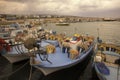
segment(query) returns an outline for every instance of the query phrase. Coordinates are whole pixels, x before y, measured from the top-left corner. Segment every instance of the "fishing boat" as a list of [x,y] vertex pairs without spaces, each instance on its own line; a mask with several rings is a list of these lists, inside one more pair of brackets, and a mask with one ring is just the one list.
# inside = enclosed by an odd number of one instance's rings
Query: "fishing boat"
[[[16,30],[10,31],[12,32],[8,34],[11,35],[6,37],[6,35],[4,38],[4,36],[0,38],[0,44],[1,42],[0,47],[1,45],[1,49],[0,52],[1,50],[1,55],[7,59],[10,63],[14,63],[19,62],[24,60],[29,59],[28,51],[29,50],[24,47],[24,42],[21,38],[21,37],[25,39],[25,37],[23,35],[24,32],[25,34],[24,29],[18,29],[20,30]],[[5,49],[6,47],[10,50]]]
[[[1,48],[0,52],[2,56],[6,58],[10,63],[14,63],[24,60],[29,59],[28,52],[29,51],[25,48],[23,43],[21,42],[22,43],[18,43],[10,44],[5,41],[6,39],[1,39],[0,38],[1,43],[0,41],[1,45],[0,43]],[[10,41],[12,38],[9,38]],[[8,39],[7,37],[7,41]]]
[[[58,80],[64,77],[62,77],[62,74],[69,74],[70,75],[74,73],[73,70],[75,70],[75,72],[78,72],[78,69],[81,70],[81,73],[83,70],[82,70],[84,67],[83,66],[87,65],[85,64],[85,60],[89,60],[89,58],[91,58],[91,56],[93,52],[93,47],[94,47],[94,39],[90,37],[87,36],[86,37],[85,36],[83,37],[82,35],[81,37],[79,36],[79,37],[74,36],[74,37],[71,38],[66,38],[62,40],[62,43],[59,42],[59,39],[56,38],[55,37],[58,37],[58,35],[57,36],[55,35],[54,36],[52,35],[52,39],[49,38],[48,40],[43,40],[39,43],[41,45],[38,47],[38,51],[35,53],[36,55],[33,56],[30,58],[30,64],[31,64],[31,66],[35,67],[37,69],[43,72],[44,75],[50,79],[50,78],[54,80],[53,78],[55,78],[57,76],[57,78]],[[59,79],[58,79],[58,76],[59,76]],[[54,76],[54,74],[56,75]],[[81,69],[82,68],[82,69]],[[77,75],[78,76],[78,75]],[[61,77],[60,76],[61,76]],[[70,76],[69,77],[70,77]]]
[[[9,36],[3,36],[7,34],[2,34],[1,32],[1,35],[0,42],[1,40],[0,44],[1,42],[0,46],[2,47],[0,55],[1,53],[3,57],[4,56],[9,62],[14,63],[22,61],[30,58],[29,50],[26,48],[25,49],[25,44],[23,43],[28,43],[26,41],[27,39],[33,37],[31,38],[36,38],[37,36],[37,30],[39,30],[38,27],[35,27],[31,28],[25,28],[15,29],[11,31],[10,30]],[[8,46],[9,47],[9,51],[5,49],[4,48]]]
[[69,26],[70,24],[69,23],[65,23],[61,22],[62,23],[56,23],[56,26]]
[[101,43],[99,44],[98,45],[98,49],[96,51],[95,61],[94,64],[94,68],[96,72],[99,79],[100,80],[120,80],[120,68],[119,70],[120,66],[120,46],[118,46],[112,43]]

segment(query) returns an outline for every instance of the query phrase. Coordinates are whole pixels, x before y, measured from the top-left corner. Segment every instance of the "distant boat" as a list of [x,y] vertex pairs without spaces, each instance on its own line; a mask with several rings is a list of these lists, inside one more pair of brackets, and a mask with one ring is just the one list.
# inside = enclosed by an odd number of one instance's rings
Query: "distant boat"
[[61,23],[56,23],[56,26],[69,26],[71,24],[67,23],[59,22]]
[[120,80],[120,47],[116,45],[112,44],[104,43],[100,43],[98,46],[98,51],[96,53],[94,65],[94,68],[96,72],[99,79],[100,80]]

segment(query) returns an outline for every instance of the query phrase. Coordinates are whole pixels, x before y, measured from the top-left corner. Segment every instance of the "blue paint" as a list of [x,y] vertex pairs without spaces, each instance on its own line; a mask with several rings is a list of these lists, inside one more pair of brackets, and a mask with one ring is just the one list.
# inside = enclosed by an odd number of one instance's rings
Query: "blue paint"
[[6,49],[4,47],[1,51],[0,49],[0,54],[3,55],[7,53]]
[[96,62],[96,65],[100,73],[106,75],[110,75],[110,70],[109,69],[104,63],[100,62]]
[[[77,56],[80,58],[74,59],[70,59],[69,56],[70,55],[68,51],[67,50],[71,49],[69,48],[64,48],[64,46],[62,50],[60,47],[56,47],[56,49],[55,53],[48,54],[48,60],[51,62],[53,63],[51,65],[50,63],[46,61],[42,61],[39,56],[38,54],[35,58],[35,60],[40,62],[40,64],[33,64],[40,67],[49,68],[61,67],[65,66],[63,67],[68,66],[69,66],[69,67],[78,63],[84,59],[90,52],[93,48],[92,44],[91,47],[85,52],[86,54],[81,53]],[[50,40],[48,44],[46,41],[42,41],[41,46],[44,47],[49,44],[52,42],[54,43],[54,40],[53,42],[52,39],[50,43]]]

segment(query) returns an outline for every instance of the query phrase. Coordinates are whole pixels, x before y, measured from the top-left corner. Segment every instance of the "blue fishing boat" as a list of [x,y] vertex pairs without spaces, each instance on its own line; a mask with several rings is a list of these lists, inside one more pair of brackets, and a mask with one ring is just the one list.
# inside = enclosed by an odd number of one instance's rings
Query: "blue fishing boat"
[[120,68],[119,70],[120,66],[120,47],[114,44],[102,43],[98,45],[98,51],[96,53],[94,65],[95,70],[99,79],[102,80],[120,80]]
[[[72,70],[72,68],[77,68],[79,69],[86,65],[87,64],[83,64],[85,60],[90,58],[93,52],[94,44],[94,40],[90,39],[89,40],[85,39],[87,40],[82,40],[82,38],[80,39],[77,38],[75,39],[72,38],[70,39],[67,38],[63,40],[62,44],[57,40],[43,40],[39,43],[36,43],[40,45],[40,46],[37,52],[34,54],[36,54],[35,58],[34,56],[30,58],[30,62],[31,66],[32,66],[38,69],[43,72],[44,75],[47,76],[54,74],[60,74],[58,73],[64,74],[64,73],[69,71],[69,72],[70,74],[73,73]],[[88,46],[87,43],[87,42],[89,42]],[[78,68],[78,64],[80,67]],[[67,70],[68,70],[68,71],[64,71]]]

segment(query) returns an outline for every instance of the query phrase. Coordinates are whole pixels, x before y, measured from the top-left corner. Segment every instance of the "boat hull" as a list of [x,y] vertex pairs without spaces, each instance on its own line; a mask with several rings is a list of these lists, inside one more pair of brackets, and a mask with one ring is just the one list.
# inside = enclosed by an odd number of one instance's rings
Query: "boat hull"
[[94,68],[98,78],[101,80],[106,80],[106,78],[104,74],[102,74],[102,71],[104,71],[99,69],[100,67],[101,66],[97,65],[97,63],[94,63]]
[[[1,56],[5,57],[10,63],[14,63],[18,62],[29,59],[30,58],[27,50],[25,49],[23,44],[18,44],[11,46],[11,51],[9,52],[7,52]],[[19,49],[18,51],[18,47],[16,50],[16,47],[17,45],[20,49],[23,48],[23,52],[25,53],[21,53],[22,49],[21,52]]]
[[[47,80],[78,80],[80,76],[80,74],[81,76],[83,72],[87,66],[90,60],[93,53],[93,51],[90,51],[90,52],[85,58],[75,65],[70,67],[59,70],[45,76],[46,79],[47,77]],[[74,75],[75,76],[72,76],[70,75]],[[76,74],[77,75],[75,75],[75,74]]]
[[[93,49],[94,45],[92,45],[88,50],[81,55],[78,61],[71,64],[65,65],[66,66],[55,67],[51,68],[53,67],[46,67],[42,66],[42,67],[39,65],[32,65],[39,70],[44,74],[45,78],[47,78],[49,80],[75,80],[79,78],[77,77],[81,77],[80,76],[83,72],[85,68],[89,62],[92,57],[93,52],[94,53]],[[75,76],[70,76],[73,75],[76,74]]]
[[11,63],[15,63],[29,59],[29,58],[28,54],[4,54],[6,55],[2,55]]
[[[119,80],[120,79],[120,75],[117,74],[120,73],[120,69],[119,71],[118,67],[115,67],[107,66],[111,73],[109,74],[111,75],[105,75],[99,72],[97,67],[95,65],[94,68],[98,78],[99,78],[99,80]],[[119,79],[117,79],[117,78],[118,78]]]

